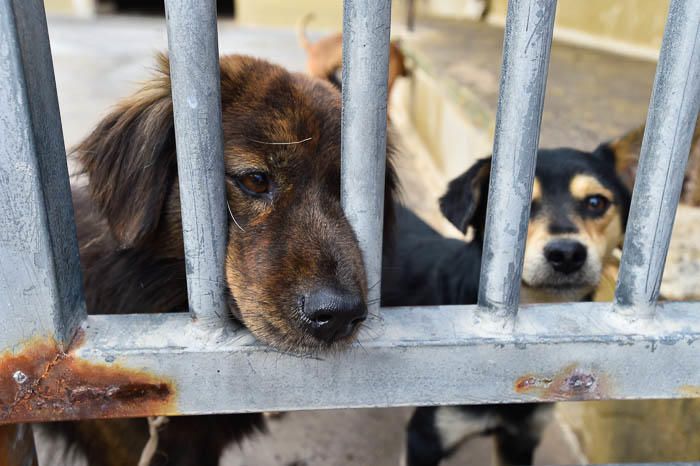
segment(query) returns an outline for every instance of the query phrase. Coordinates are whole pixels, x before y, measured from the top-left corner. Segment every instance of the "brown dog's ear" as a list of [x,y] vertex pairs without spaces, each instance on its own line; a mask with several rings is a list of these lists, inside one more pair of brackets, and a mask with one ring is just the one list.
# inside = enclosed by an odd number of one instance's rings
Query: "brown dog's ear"
[[630,191],[633,189],[636,175],[644,132],[644,125],[643,125],[610,142],[601,144],[594,150],[594,154],[614,164],[615,170],[619,178],[625,187]]
[[466,233],[469,226],[473,226],[478,230],[483,230],[483,223],[485,219],[485,214],[491,163],[491,157],[479,160],[464,173],[450,182],[447,191],[439,200],[441,212],[448,220],[462,232]]
[[89,178],[89,186],[92,199],[106,219],[114,236],[124,248],[131,247],[144,241],[157,229],[168,190],[176,176],[176,162],[174,128],[167,58],[161,55],[159,59],[160,73],[133,95],[119,103],[115,109],[97,125],[93,131],[75,150],[78,159]]

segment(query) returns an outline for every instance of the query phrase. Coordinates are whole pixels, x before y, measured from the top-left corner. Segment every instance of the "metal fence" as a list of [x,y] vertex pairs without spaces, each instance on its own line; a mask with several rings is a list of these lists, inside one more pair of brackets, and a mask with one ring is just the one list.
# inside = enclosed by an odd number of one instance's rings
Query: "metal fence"
[[[382,314],[358,350],[316,358],[276,354],[241,329],[214,328],[199,323],[197,316],[225,316],[222,261],[226,238],[225,210],[207,207],[224,204],[223,155],[215,2],[166,0],[174,109],[191,315],[183,314],[87,316],[82,295],[77,241],[46,22],[41,0],[0,0],[0,314],[3,324],[0,328],[0,424],[76,418],[245,412],[327,408],[601,399],[700,397],[700,308],[696,303],[656,303],[693,129],[700,104],[700,1],[672,0],[652,95],[614,303],[574,303],[530,306],[518,313],[519,287],[554,19],[556,0],[511,0],[508,6],[479,305],[373,310]],[[363,249],[369,282],[378,283],[380,276],[383,192],[385,162],[387,71],[391,0],[345,0],[342,151],[342,202]],[[60,370],[68,376],[47,382],[47,373]],[[369,301],[378,302],[379,286],[373,287]]]

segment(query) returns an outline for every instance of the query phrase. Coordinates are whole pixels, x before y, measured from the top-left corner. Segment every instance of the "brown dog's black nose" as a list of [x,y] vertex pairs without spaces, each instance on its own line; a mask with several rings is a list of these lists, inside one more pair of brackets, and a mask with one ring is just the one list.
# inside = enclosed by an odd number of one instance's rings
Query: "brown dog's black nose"
[[545,257],[555,271],[566,274],[570,274],[580,270],[587,258],[587,251],[585,246],[579,242],[574,240],[555,240],[546,245],[544,249],[544,253]]
[[367,318],[367,308],[359,295],[340,291],[332,288],[320,288],[304,296],[302,311],[302,320],[312,335],[321,340],[330,343],[349,336],[358,325]]

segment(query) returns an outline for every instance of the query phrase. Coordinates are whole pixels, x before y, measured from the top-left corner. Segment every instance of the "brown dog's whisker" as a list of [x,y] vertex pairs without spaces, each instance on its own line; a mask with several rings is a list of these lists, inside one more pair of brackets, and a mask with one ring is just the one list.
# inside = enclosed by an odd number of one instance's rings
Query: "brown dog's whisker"
[[230,216],[237,227],[243,232],[245,232],[245,231],[237,221],[234,216],[233,214],[228,200],[226,202],[228,211],[230,215]]
[[[93,312],[106,314],[149,313],[185,313],[192,304],[188,299],[188,284],[224,291],[221,315],[197,315],[197,324],[208,331],[194,337],[212,339],[212,344],[269,345],[262,356],[262,364],[286,363],[285,356],[320,360],[349,349],[360,355],[351,345],[361,330],[356,319],[364,317],[366,278],[359,246],[342,208],[337,182],[341,177],[341,94],[326,82],[290,73],[279,67],[253,57],[231,56],[220,59],[222,132],[224,149],[222,170],[226,181],[226,208],[235,228],[227,224],[222,273],[185,276],[190,267],[184,255],[182,215],[207,215],[203,212],[184,212],[180,194],[185,187],[178,176],[172,95],[167,57],[159,55],[157,75],[117,105],[71,153],[77,167],[70,175],[86,175],[72,186],[87,308]],[[172,433],[159,438],[159,456],[180,458],[182,464],[216,464],[224,447],[263,427],[263,419],[256,413],[173,417],[167,428]],[[143,419],[124,420],[127,430],[94,420],[99,429],[81,427],[75,430],[75,446],[84,452],[89,464],[104,464],[114,451],[131,455],[131,444],[142,436]],[[385,211],[392,212],[395,182],[389,149],[386,175]],[[337,300],[344,308],[326,315],[329,301]],[[179,439],[186,435],[192,446],[183,453]],[[119,464],[137,464],[138,458],[124,458]],[[322,283],[333,283],[333,288],[322,288]],[[220,361],[222,369],[230,362]],[[261,139],[245,138],[252,134]]]
[[284,142],[267,142],[247,137],[245,138],[249,140],[256,143],[268,145],[294,145],[303,143],[312,140],[312,137],[308,137],[304,139],[298,141]]

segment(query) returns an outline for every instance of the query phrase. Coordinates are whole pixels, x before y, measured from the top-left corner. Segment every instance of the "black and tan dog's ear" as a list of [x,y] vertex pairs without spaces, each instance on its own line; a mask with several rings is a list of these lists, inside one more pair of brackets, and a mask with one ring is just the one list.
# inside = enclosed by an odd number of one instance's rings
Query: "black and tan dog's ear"
[[101,121],[93,131],[75,150],[78,159],[88,176],[91,197],[108,222],[112,233],[123,248],[131,247],[144,241],[157,229],[168,190],[176,176],[176,162],[174,128],[167,58],[159,56],[160,73],[133,95],[120,102],[112,112]]
[[601,144],[595,149],[594,154],[614,164],[615,170],[619,178],[627,189],[631,191],[634,186],[644,132],[644,125],[643,125],[612,141]]
[[479,160],[464,173],[450,182],[447,191],[439,200],[441,212],[449,221],[465,234],[470,224],[478,229],[482,229],[485,218],[485,213],[491,164],[491,157]]

